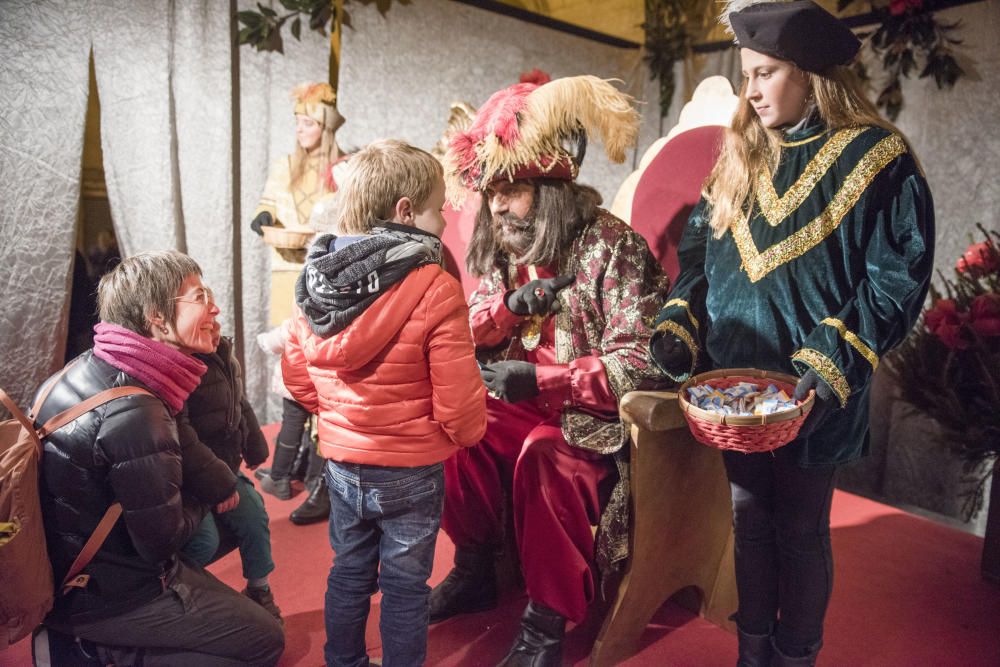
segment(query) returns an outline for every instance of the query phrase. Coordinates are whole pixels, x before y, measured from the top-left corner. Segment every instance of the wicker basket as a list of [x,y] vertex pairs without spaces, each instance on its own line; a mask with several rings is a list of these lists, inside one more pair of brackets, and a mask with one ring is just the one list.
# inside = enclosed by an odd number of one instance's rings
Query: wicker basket
[[742,416],[721,414],[699,408],[687,401],[689,387],[707,383],[716,388],[724,389],[742,382],[753,382],[759,384],[774,384],[791,397],[798,379],[782,373],[752,369],[728,369],[708,372],[692,377],[679,388],[679,402],[693,436],[701,443],[718,449],[731,450],[747,453],[771,451],[794,440],[814,403],[814,392],[794,408],[771,414]]
[[315,233],[314,229],[298,227],[291,228],[272,226],[262,226],[264,242],[273,247],[281,249],[300,249],[306,247]]

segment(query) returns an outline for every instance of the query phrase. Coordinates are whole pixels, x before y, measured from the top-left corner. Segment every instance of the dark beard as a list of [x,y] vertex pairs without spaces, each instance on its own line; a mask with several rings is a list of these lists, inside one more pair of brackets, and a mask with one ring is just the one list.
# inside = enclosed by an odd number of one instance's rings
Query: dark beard
[[515,257],[519,257],[525,254],[534,242],[535,232],[534,222],[531,218],[523,219],[509,212],[493,217],[493,234],[501,250]]

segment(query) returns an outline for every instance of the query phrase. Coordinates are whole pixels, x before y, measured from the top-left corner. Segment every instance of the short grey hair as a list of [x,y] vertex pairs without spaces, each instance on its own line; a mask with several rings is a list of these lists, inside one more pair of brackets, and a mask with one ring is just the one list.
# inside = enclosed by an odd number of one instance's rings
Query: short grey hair
[[150,337],[150,318],[159,313],[169,325],[175,324],[177,292],[186,279],[193,274],[202,275],[202,270],[194,259],[177,251],[140,252],[123,260],[113,269],[101,278],[98,288],[98,308],[101,321],[121,326],[146,337]]

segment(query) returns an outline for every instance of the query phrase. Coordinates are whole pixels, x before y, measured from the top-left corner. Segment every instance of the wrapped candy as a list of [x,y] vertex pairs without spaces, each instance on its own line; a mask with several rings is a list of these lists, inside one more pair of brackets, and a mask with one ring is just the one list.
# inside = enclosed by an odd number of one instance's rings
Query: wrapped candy
[[692,404],[702,409],[722,414],[739,416],[768,415],[796,407],[796,402],[774,384],[770,384],[765,387],[752,382],[740,382],[728,388],[716,388],[709,383],[688,387],[689,400]]

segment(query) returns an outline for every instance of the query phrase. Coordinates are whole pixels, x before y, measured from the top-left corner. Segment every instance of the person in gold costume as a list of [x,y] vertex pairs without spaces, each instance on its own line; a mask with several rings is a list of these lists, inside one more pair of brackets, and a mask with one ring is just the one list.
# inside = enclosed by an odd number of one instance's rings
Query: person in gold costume
[[296,125],[296,147],[293,153],[281,157],[271,165],[264,191],[251,223],[251,229],[259,235],[263,234],[262,228],[266,226],[304,227],[308,225],[315,205],[337,191],[333,167],[345,158],[336,142],[335,134],[345,121],[336,108],[336,95],[329,83],[304,83],[295,87],[292,92]]
[[[309,226],[310,221],[338,190],[335,178],[346,164],[346,157],[336,143],[335,134],[345,120],[336,107],[336,93],[328,83],[302,83],[292,90],[296,128],[296,146],[294,152],[278,159],[271,166],[264,190],[250,226],[256,234],[263,236],[263,227],[272,226],[299,228]],[[258,469],[257,475],[265,492],[283,499],[291,498],[290,478],[294,472],[296,457],[309,415],[308,410],[286,397],[283,401],[282,427],[277,439],[271,468]],[[290,516],[293,523],[303,525],[326,520],[329,513],[329,499],[322,477],[323,459],[313,450],[305,476],[309,496]]]

